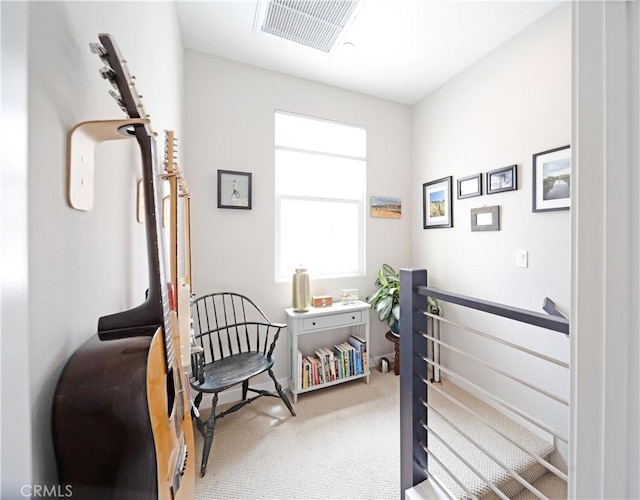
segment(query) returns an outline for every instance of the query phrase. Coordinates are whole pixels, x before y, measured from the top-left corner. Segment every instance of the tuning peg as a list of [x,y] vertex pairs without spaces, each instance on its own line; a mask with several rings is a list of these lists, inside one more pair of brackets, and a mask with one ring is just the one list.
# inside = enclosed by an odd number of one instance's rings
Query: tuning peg
[[104,67],[99,70],[99,72],[103,79],[106,79],[112,82],[115,80],[116,74],[116,73],[112,68],[108,67]]
[[125,106],[121,96],[116,92],[110,89],[109,93],[114,99],[117,103],[121,109],[127,113],[127,111],[126,106]]
[[95,42],[93,42],[89,44],[90,50],[92,53],[97,54],[101,56],[107,55],[107,51],[102,44]]

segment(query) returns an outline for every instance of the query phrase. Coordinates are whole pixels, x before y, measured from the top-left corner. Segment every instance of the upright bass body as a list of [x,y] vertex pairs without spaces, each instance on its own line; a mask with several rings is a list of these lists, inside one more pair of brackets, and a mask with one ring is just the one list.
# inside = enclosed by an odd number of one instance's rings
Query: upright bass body
[[[152,336],[137,336],[101,342],[96,334],[85,342],[69,360],[60,378],[54,398],[53,415],[54,440],[59,478],[62,484],[70,485],[76,498],[146,499],[151,498],[176,498],[193,499],[194,457],[186,454],[193,449],[193,432],[189,414],[178,415],[177,406],[188,408],[187,401],[183,400],[184,405],[170,405],[171,383],[165,369],[162,329],[158,329]],[[179,434],[175,432],[176,428],[183,429]],[[183,393],[174,396],[185,398]]]

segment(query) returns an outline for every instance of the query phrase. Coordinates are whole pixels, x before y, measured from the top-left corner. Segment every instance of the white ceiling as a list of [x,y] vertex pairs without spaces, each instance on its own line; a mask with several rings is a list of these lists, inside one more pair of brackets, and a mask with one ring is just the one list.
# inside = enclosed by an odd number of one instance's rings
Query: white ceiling
[[216,0],[212,1],[177,1],[177,9],[186,48],[203,52],[338,87],[410,105],[416,102],[561,3],[557,1],[526,1],[386,0],[366,0],[341,42],[352,42],[355,46],[351,51],[340,45],[331,55],[253,30],[257,0]]

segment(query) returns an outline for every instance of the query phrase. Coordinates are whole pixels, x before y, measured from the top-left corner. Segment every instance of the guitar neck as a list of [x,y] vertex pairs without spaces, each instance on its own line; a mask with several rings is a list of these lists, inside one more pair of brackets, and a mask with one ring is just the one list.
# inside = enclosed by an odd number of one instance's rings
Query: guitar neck
[[166,304],[163,291],[166,285],[164,266],[162,258],[162,233],[158,226],[157,187],[155,181],[155,140],[148,133],[144,127],[136,126],[134,133],[142,155],[143,182],[145,198],[145,223],[149,285],[145,301],[137,307],[117,313],[101,317],[98,323],[98,334],[101,340],[109,340],[132,336],[153,335],[158,326],[165,326],[165,310]]
[[189,365],[189,359],[183,347],[190,345],[190,334],[191,270],[190,247],[190,195],[182,172],[176,161],[177,157],[176,138],[173,130],[166,130],[165,135],[165,168],[169,186],[170,197],[169,238],[171,279],[177,300],[177,322],[174,338],[174,347],[181,366]]
[[190,216],[190,195],[186,187],[183,189],[184,197],[184,214],[185,236],[185,243],[184,247],[185,257],[185,284],[191,289],[192,282],[191,267],[191,239]]

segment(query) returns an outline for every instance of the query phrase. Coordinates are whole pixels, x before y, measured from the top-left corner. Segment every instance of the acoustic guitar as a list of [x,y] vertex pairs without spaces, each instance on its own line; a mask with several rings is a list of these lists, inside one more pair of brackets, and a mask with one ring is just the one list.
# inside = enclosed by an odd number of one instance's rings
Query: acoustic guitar
[[[134,135],[141,153],[143,176],[149,286],[145,301],[135,308],[99,318],[98,332],[77,349],[65,366],[56,387],[52,415],[52,430],[60,484],[71,485],[74,498],[148,499],[193,499],[195,475],[193,433],[187,394],[184,389],[176,311],[176,294],[166,277],[164,253],[165,249],[160,213],[161,200],[159,179],[164,175],[156,156],[155,134],[146,119],[121,132]],[[98,54],[106,65],[100,72],[116,88],[110,92],[131,119],[147,118],[131,76],[115,42],[109,34],[99,34],[99,44],[91,44],[92,51]]]

